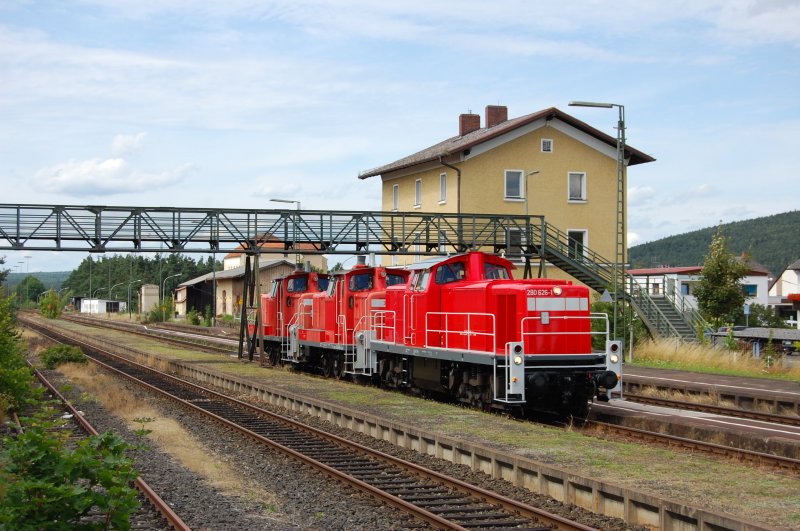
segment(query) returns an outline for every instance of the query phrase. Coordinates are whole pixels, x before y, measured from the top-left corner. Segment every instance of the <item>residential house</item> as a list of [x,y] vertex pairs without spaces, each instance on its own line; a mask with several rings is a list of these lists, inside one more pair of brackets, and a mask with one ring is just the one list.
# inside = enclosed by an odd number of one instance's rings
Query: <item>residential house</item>
[[[617,197],[617,138],[608,135],[556,108],[550,108],[509,120],[506,106],[490,105],[485,108],[485,123],[482,128],[480,115],[470,113],[459,116],[457,135],[392,162],[361,173],[359,179],[380,176],[382,181],[382,210],[460,213],[485,213],[509,215],[543,215],[546,221],[569,235],[577,249],[589,248],[612,261],[615,256]],[[625,147],[625,171],[627,184],[627,166],[653,162],[654,158],[630,146]],[[567,274],[548,266],[547,276],[569,278]],[[393,264],[410,262],[410,257],[394,256]]]
[[769,295],[770,303],[775,309],[778,315],[800,329],[800,259],[787,267],[769,286]]
[[[179,284],[175,293],[175,311],[180,316],[184,316],[192,309],[203,315],[207,306],[213,309],[216,316],[240,316],[243,294],[245,265],[220,271],[212,272]],[[275,279],[288,275],[296,269],[296,265],[291,261],[284,259],[268,259],[263,255],[259,262],[259,293],[267,292]]]
[[[631,269],[627,272],[633,276],[638,285],[642,287],[653,297],[666,296],[679,302],[678,307],[697,308],[697,301],[694,295],[694,290],[699,282],[703,266],[689,266],[687,267],[664,267],[637,269]],[[746,296],[745,304],[757,303],[766,307],[769,303],[768,291],[771,274],[764,266],[752,260],[747,260],[748,270],[746,275],[739,281]]]
[[[308,263],[316,270],[322,272],[327,272],[328,268],[327,263],[327,258],[321,254],[310,254],[315,250],[313,245],[308,243],[299,243],[296,250],[286,250],[284,247],[284,242],[275,236],[270,235],[262,239],[259,245],[262,253],[261,260],[268,259],[273,259],[277,256],[283,255],[284,258],[298,264]],[[241,250],[234,251],[226,255],[223,260],[223,269],[226,270],[237,268],[245,265],[246,253],[242,252],[245,248],[241,245],[236,248]]]

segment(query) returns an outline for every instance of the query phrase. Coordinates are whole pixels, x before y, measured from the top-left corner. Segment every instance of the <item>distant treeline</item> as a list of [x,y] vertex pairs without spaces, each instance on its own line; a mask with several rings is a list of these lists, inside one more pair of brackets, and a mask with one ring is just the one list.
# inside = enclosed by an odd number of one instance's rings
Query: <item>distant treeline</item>
[[[71,271],[62,271],[58,272],[31,272],[30,275],[38,279],[44,285],[46,289],[60,289],[62,284],[70,275]],[[21,284],[28,275],[27,273],[15,273],[9,272],[5,281],[5,285],[8,292],[13,291],[17,285]]]
[[[74,296],[88,297],[94,295],[100,298],[126,299],[130,282],[133,293],[143,284],[157,284],[160,288],[167,277],[178,274],[179,275],[168,280],[167,291],[172,291],[180,283],[211,272],[215,269],[215,263],[210,256],[205,259],[201,258],[196,261],[189,257],[179,254],[157,255],[151,258],[139,255],[88,257],[74,270],[62,284],[62,288],[68,288]],[[221,262],[216,261],[216,271],[222,271]],[[108,292],[113,288],[113,293]]]
[[[729,250],[735,254],[747,253],[777,276],[788,266],[800,258],[800,210],[775,215],[720,225],[722,232],[728,239]],[[665,238],[656,241],[630,247],[630,259],[633,268],[657,267],[663,265],[672,267],[702,265],[716,227],[711,227]]]

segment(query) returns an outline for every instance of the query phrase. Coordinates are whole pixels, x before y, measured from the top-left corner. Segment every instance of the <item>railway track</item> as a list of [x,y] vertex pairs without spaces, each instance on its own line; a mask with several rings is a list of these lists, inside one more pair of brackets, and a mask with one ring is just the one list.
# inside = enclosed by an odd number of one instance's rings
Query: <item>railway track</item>
[[679,409],[717,414],[727,416],[774,423],[791,426],[800,426],[800,417],[781,415],[739,408],[732,408],[708,404],[675,400],[653,397],[626,392],[624,396],[625,400],[651,405],[655,405]]
[[[81,345],[90,357],[110,371],[133,380],[151,390],[182,404],[248,436],[261,443],[315,468],[348,485],[409,513],[419,520],[436,528],[455,529],[487,529],[508,528],[534,530],[558,529],[587,530],[591,528],[545,511],[516,501],[347,440],[160,372],[85,343]],[[51,336],[58,333],[37,329]],[[65,338],[68,342],[75,343],[75,339]]]
[[[662,445],[704,452],[712,455],[721,456],[759,466],[768,466],[782,471],[800,472],[800,460],[781,456],[723,445],[620,425],[589,420],[587,426],[594,426],[607,433],[614,433],[620,436]],[[632,395],[636,399],[640,398],[643,403],[690,410],[702,411],[742,418],[747,418],[779,423],[784,420],[788,425],[794,425],[795,418],[740,409],[646,397],[639,395]],[[121,330],[161,339],[162,335],[158,330],[150,329],[143,331],[135,330],[136,326],[125,324],[110,327]],[[72,318],[71,320],[99,327],[105,326],[107,322],[103,320],[80,318]],[[180,341],[180,345],[192,344],[189,339]],[[631,394],[626,392],[625,399],[631,399]],[[171,337],[163,338],[169,342]]]
[[[134,481],[134,485],[153,510],[162,517],[166,526],[177,531],[191,531],[191,529],[147,483],[143,478],[137,477]],[[40,371],[34,368],[29,362],[35,376],[53,398],[57,399],[71,416],[70,420],[86,434],[92,436],[98,435],[97,431],[91,424],[58,390]],[[136,518],[135,514],[132,519]]]
[[238,345],[238,341],[207,335],[192,333],[181,333],[171,330],[129,323],[124,323],[81,317],[73,315],[61,316],[64,320],[99,328],[108,328],[146,337],[159,339],[174,345],[229,355],[235,352]]
[[701,451],[708,454],[726,457],[760,466],[766,466],[795,473],[800,472],[800,460],[786,457],[743,449],[692,439],[625,426],[591,420],[586,422],[586,427],[598,429],[602,431],[642,441],[697,451]]

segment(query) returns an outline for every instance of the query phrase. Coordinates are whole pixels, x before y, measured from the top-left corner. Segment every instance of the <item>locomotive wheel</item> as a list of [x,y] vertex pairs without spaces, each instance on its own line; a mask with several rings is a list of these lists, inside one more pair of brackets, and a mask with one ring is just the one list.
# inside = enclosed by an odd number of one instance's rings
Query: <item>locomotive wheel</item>
[[344,376],[344,355],[339,353],[335,353],[333,359],[332,376],[337,379],[342,379]]
[[270,365],[276,367],[280,365],[280,352],[278,347],[269,347],[268,354],[268,360]]

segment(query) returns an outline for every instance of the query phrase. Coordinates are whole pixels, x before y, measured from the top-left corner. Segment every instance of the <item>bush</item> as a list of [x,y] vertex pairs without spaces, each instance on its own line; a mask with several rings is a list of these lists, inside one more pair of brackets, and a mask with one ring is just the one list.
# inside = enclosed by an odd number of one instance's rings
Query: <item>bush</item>
[[172,304],[170,297],[162,300],[160,304],[155,304],[148,314],[146,315],[145,322],[162,322],[169,321],[173,311]]
[[25,360],[25,351],[21,340],[16,330],[16,319],[12,297],[0,297],[0,417],[4,417],[7,410],[18,410],[34,393],[32,386],[33,375]]
[[187,321],[191,324],[197,326],[201,324],[201,320],[200,316],[196,310],[194,309],[193,309],[188,312],[187,313]]
[[41,298],[39,305],[42,315],[50,319],[57,319],[61,314],[64,307],[64,301],[55,290],[50,290]]
[[[4,438],[4,451],[0,458],[2,482],[6,487],[0,495],[0,529],[130,529],[129,516],[138,508],[137,491],[129,486],[136,476],[130,459],[125,456],[128,445],[116,434],[109,432],[83,440],[73,449],[67,448],[65,432],[53,429],[58,425],[40,418],[23,420],[28,424],[25,432],[14,438]],[[81,520],[91,513],[91,521]],[[97,514],[104,516],[98,521]]]
[[86,364],[88,360],[80,348],[69,345],[57,345],[43,350],[40,354],[40,358],[47,369],[54,369],[58,366],[67,363],[75,363]]

